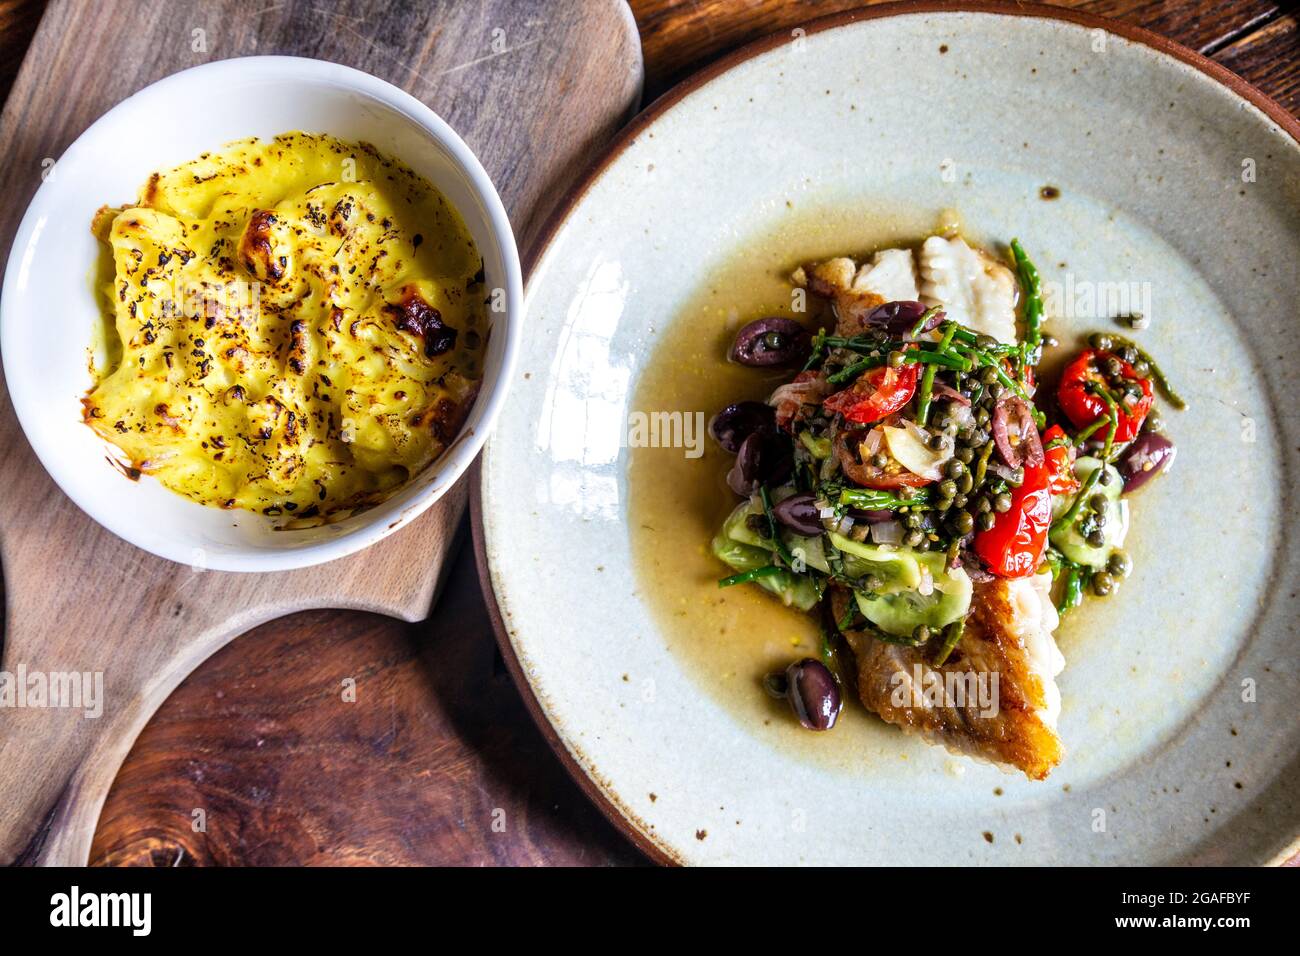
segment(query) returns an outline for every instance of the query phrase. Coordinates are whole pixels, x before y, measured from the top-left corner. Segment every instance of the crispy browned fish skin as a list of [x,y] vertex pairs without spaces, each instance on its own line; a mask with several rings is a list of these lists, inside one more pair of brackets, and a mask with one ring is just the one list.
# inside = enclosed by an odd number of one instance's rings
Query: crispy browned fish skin
[[[1059,737],[1036,712],[1047,703],[1042,681],[1029,664],[1027,652],[1012,629],[1006,582],[1000,578],[974,585],[971,608],[962,639],[940,669],[930,666],[925,649],[885,643],[860,630],[843,632],[856,657],[859,695],[864,705],[887,722],[920,733],[930,741],[967,754],[1017,768],[1034,780],[1044,779],[1061,758],[1063,750]],[[914,707],[909,692],[905,706],[894,705],[896,681],[905,679],[910,687],[918,663],[924,673],[998,673],[997,715],[981,716],[980,701],[967,699],[962,707]],[[847,607],[848,593],[838,589],[831,598],[836,620],[843,620]]]

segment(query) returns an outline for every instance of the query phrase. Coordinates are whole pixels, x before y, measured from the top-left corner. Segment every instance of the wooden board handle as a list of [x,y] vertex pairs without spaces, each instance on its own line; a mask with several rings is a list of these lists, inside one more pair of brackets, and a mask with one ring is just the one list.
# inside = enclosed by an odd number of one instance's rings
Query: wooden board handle
[[[31,524],[53,520],[45,534],[8,516],[3,539],[8,603],[3,661],[14,703],[0,709],[3,738],[0,754],[0,861],[71,865],[84,865],[103,800],[128,749],[157,707],[194,668],[235,636],[283,614],[317,606],[357,608],[419,621],[431,605],[443,571],[462,538],[466,484],[463,480],[413,524],[368,550],[366,562],[351,559],[278,575],[275,588],[266,588],[266,576],[203,571],[157,561],[74,514],[61,517],[42,508],[32,512]],[[30,544],[60,533],[69,522],[79,545],[60,555],[57,586],[49,586],[50,565],[28,553]],[[42,482],[51,500],[63,500],[24,444],[11,456],[28,460],[25,480]],[[422,552],[430,557],[403,574],[394,572],[404,554]],[[0,434],[13,418],[6,401],[0,409]],[[385,569],[381,583],[367,573],[367,567]]]

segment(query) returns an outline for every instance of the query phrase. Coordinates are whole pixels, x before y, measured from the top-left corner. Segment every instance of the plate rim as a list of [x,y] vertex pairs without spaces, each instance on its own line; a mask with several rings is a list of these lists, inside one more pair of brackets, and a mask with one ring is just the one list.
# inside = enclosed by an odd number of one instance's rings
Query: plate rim
[[[524,302],[528,303],[536,267],[588,192],[625,150],[681,100],[738,66],[789,41],[792,29],[802,29],[805,36],[876,19],[931,13],[974,13],[1049,19],[1102,30],[1171,57],[1194,68],[1262,112],[1300,147],[1300,120],[1272,98],[1231,70],[1174,40],[1139,26],[1077,9],[1008,0],[899,0],[821,16],[752,40],[706,65],[668,89],[619,130],[563,195],[521,257],[525,277]],[[546,714],[516,654],[495,593],[487,553],[482,500],[482,452],[469,469],[469,509],[474,562],[497,647],[532,720],[572,780],[618,832],[656,865],[686,866],[686,859],[656,839],[637,814],[604,788],[584,768]],[[1267,863],[1271,866],[1281,865],[1300,852],[1300,833],[1296,833],[1283,851]]]

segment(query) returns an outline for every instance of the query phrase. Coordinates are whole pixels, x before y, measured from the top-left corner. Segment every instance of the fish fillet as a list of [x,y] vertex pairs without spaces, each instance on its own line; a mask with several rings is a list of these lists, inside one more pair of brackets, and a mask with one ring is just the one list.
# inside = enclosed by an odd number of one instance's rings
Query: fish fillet
[[1015,312],[1016,282],[1009,268],[976,252],[960,238],[948,239],[933,235],[923,243],[919,252],[921,277],[920,300],[928,306],[942,306],[950,319],[1009,344],[1016,343]]
[[875,254],[870,264],[863,264],[856,274],[852,286],[854,292],[875,294],[885,301],[917,301],[919,294],[914,256],[909,249],[884,249]]
[[[843,632],[856,658],[858,693],[864,705],[886,721],[958,753],[978,757],[1022,772],[1031,779],[1043,780],[1062,757],[1062,744],[1055,730],[1061,699],[1054,679],[1065,663],[1052,635],[1059,619],[1050,598],[1050,572],[1029,578],[993,580],[976,584],[963,637],[941,668],[930,665],[930,650],[882,642],[864,630]],[[842,620],[852,596],[841,588],[831,597],[836,620]],[[936,687],[946,688],[942,696],[933,692]]]
[[1018,287],[1011,269],[969,246],[963,239],[933,236],[925,240],[918,252],[903,248],[882,249],[860,267],[849,257],[836,257],[797,270],[792,279],[815,294],[831,300],[835,308],[838,335],[851,336],[863,331],[863,320],[879,304],[894,301],[920,301],[929,306],[941,306],[952,320],[1011,345],[1016,342],[1015,306]]

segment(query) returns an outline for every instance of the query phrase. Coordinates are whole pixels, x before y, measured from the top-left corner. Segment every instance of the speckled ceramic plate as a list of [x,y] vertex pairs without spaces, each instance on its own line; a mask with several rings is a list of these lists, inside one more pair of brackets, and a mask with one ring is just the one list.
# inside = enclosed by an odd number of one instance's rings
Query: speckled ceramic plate
[[[1292,852],[1300,824],[1300,719],[1294,621],[1300,562],[1287,544],[1296,522],[1300,429],[1291,387],[1300,359],[1300,126],[1277,106],[1214,64],[1148,34],[1048,8],[933,4],[889,7],[818,22],[743,50],[658,103],[625,134],[559,220],[532,273],[518,379],[482,462],[478,544],[500,611],[504,653],[559,753],[612,818],[656,859],[698,863],[1074,864],[1267,863]],[[754,608],[763,596],[718,591],[706,551],[722,460],[711,450],[626,448],[631,415],[659,411],[712,414],[738,380],[718,360],[737,324],[782,304],[781,272],[803,259],[925,233],[944,210],[955,210],[974,237],[997,243],[1018,235],[1059,294],[1048,326],[1067,341],[1136,306],[1153,320],[1142,339],[1185,392],[1191,410],[1166,416],[1181,453],[1175,469],[1137,499],[1131,543],[1139,568],[1120,594],[1061,626],[1064,762],[1039,784],[917,742],[856,709],[830,735],[802,732],[757,689],[762,666],[812,650],[798,613]]]

